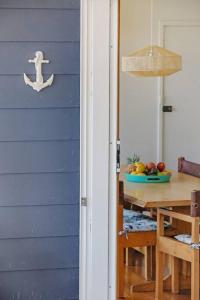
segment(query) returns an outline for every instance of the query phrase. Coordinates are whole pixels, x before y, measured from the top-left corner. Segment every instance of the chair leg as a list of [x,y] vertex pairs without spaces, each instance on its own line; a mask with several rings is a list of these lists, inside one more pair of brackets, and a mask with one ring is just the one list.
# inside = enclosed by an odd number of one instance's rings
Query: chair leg
[[148,281],[150,281],[152,278],[152,257],[151,259],[152,255],[151,246],[147,246],[149,247],[145,247],[144,262],[145,279]]
[[156,249],[156,285],[155,300],[163,300],[163,277],[164,259],[164,253],[160,252],[159,249]]
[[179,258],[175,257],[171,257],[171,268],[172,280],[171,278],[172,282],[172,293],[177,294],[178,294],[180,290],[179,283],[179,274],[180,266],[180,262]]
[[118,242],[118,274],[118,296],[119,298],[123,298],[124,297],[125,289],[125,272],[124,255],[124,249],[120,244],[120,242]]
[[186,261],[182,261],[182,272],[181,272],[184,277],[186,278],[187,277],[191,277],[191,274],[190,263]]
[[129,248],[125,248],[125,252],[124,250],[125,254],[125,261],[124,262],[126,266],[129,266]]
[[194,248],[192,256],[191,271],[191,300],[195,300],[199,299],[199,266],[199,251],[195,249]]
[[157,247],[153,246],[151,248],[152,253],[151,256],[151,265],[152,271],[151,276],[151,280],[155,281],[156,277],[156,248]]
[[133,266],[133,248],[126,248],[125,251],[125,264],[128,268],[128,266]]

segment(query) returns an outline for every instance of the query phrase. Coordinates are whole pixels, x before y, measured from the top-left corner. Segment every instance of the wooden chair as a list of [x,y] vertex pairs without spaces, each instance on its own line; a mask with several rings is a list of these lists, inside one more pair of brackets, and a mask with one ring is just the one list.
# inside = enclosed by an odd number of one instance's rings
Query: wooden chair
[[[180,157],[179,159],[178,157],[178,172],[186,174],[200,178],[200,164],[186,160],[184,157]],[[191,271],[189,267],[189,263],[186,261],[182,261],[182,273],[186,276],[191,276]],[[188,224],[185,226],[188,227]]]
[[[126,234],[118,235],[118,295],[119,299],[124,297],[125,282],[125,266],[124,261],[125,249],[128,248],[143,247],[147,247],[147,248],[149,252],[151,251],[151,247],[156,245],[156,230],[152,230],[154,231],[141,231],[129,232]],[[123,182],[119,182],[119,192],[118,215],[118,233],[123,232],[123,215],[124,205],[126,197],[124,194],[124,189]],[[169,235],[172,234],[170,229],[168,233]],[[148,254],[151,255],[153,254]]]
[[185,160],[185,158],[184,157],[180,157],[178,160],[178,172],[179,172],[190,175],[200,178],[200,164]]
[[[192,191],[192,198],[191,213],[187,214],[176,212],[165,209],[158,209],[157,214],[157,220],[158,224],[157,229],[157,235],[156,258],[156,300],[163,300],[163,282],[164,254],[169,254],[172,258],[172,293],[179,293],[179,277],[180,267],[179,263],[180,259],[187,261],[191,263],[191,300],[195,300],[199,299],[199,245],[199,233],[200,201],[200,191]],[[177,240],[178,237],[176,235],[176,239],[165,236],[164,231],[164,217],[169,217],[180,221],[189,223],[191,226],[191,243],[193,244],[188,244],[185,242]],[[180,240],[180,234],[179,237]]]
[[[155,247],[153,246],[147,246],[143,247],[136,247],[126,248],[125,253],[125,262],[126,266],[133,266],[134,254],[133,250],[135,250],[140,253],[144,256],[144,279],[148,281],[155,280],[155,267],[154,269],[155,263]],[[127,201],[126,200],[126,196],[124,196],[123,208],[140,212],[144,212],[144,209],[135,206]],[[152,216],[150,217],[155,217],[155,213],[154,215],[150,210],[149,213],[146,210],[147,215]],[[122,219],[122,215],[120,218]]]

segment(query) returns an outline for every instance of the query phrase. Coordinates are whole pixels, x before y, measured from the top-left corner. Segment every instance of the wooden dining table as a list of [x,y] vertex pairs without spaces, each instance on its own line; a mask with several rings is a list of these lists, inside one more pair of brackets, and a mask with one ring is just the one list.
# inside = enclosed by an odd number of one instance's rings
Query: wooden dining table
[[124,181],[124,192],[127,198],[130,203],[138,206],[144,208],[172,207],[179,207],[190,206],[191,200],[191,192],[194,190],[200,190],[200,178],[199,178],[181,173],[175,171],[171,171],[172,174],[170,182],[162,183],[143,183],[127,182],[125,176],[125,169],[123,166],[120,176],[120,180]]
[[[171,171],[172,175],[170,181],[165,183],[143,183],[127,182],[125,174],[126,167],[122,167],[120,175],[120,180],[124,181],[124,192],[126,200],[130,204],[146,209],[155,209],[160,207],[164,208],[170,207],[174,210],[179,211],[189,211],[190,206],[191,202],[191,192],[194,190],[200,190],[200,178],[181,173],[175,171]],[[148,282],[142,283],[136,286],[132,286],[132,291],[154,291],[155,287],[155,281],[153,282]],[[166,289],[170,288],[171,281],[169,275],[164,282]],[[185,282],[182,288],[188,288],[189,283]],[[175,224],[180,230],[183,224]]]

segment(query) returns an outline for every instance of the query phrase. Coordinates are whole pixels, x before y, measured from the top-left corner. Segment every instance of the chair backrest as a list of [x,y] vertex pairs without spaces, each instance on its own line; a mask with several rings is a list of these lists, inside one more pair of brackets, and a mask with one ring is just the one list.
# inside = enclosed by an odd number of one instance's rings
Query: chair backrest
[[119,205],[123,205],[124,203],[124,182],[123,181],[119,181]]
[[191,194],[191,216],[194,217],[200,217],[200,190],[194,190]]
[[180,157],[178,160],[178,172],[179,172],[190,175],[200,178],[200,164],[185,160],[185,158],[184,157]]
[[[180,157],[178,160],[178,172],[179,172],[193,176],[200,178],[200,164],[185,160],[185,158],[184,157]],[[192,192],[191,203],[191,216],[196,217],[200,217],[200,192],[199,190],[195,190]]]
[[124,193],[124,185],[123,181],[119,181],[119,193],[118,206],[117,204],[118,209],[117,218],[118,219],[117,222],[118,232],[123,230],[123,215]]
[[124,183],[123,181],[119,181],[119,197],[118,206],[123,206],[123,208],[128,209],[132,209],[132,207],[133,205],[127,201],[127,197],[124,193]]

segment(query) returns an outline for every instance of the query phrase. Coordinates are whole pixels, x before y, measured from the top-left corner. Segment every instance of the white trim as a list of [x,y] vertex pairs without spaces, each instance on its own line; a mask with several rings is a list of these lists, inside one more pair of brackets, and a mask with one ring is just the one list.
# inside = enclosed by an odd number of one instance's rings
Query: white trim
[[[163,158],[164,144],[164,138],[163,140],[164,131],[163,114],[162,109],[164,102],[164,78],[159,78],[158,81],[158,110],[157,117],[158,115],[157,128],[157,160],[159,161],[163,161],[164,157]],[[165,29],[168,27],[185,27],[185,26],[189,27],[193,27],[200,26],[200,20],[195,21],[191,20],[161,20],[159,23],[159,45],[162,47],[166,46],[165,45]]]
[[87,23],[87,19],[88,15],[87,6],[81,1],[81,8],[80,15],[81,21],[80,32],[81,30],[80,47],[81,51],[80,52],[80,229],[79,262],[79,300],[87,300],[86,289],[87,283],[87,279],[85,275],[87,268],[87,211],[86,207],[81,207],[81,197],[87,198],[87,180],[86,182],[87,174],[87,100],[88,96],[87,83],[87,78],[88,74],[87,69],[87,57],[88,53],[87,46],[88,42]]
[[192,27],[200,26],[200,20],[160,20],[159,23],[159,25],[162,32],[164,29],[164,27],[183,27],[187,26]]
[[[159,77],[158,80],[158,101],[157,120],[157,161],[163,161],[163,114],[162,110],[164,102],[164,82],[163,77]],[[162,23],[160,20],[159,27],[159,45],[162,47],[164,47],[164,32]]]
[[109,113],[110,88],[109,86],[110,56],[110,1],[106,0],[81,0],[81,196],[87,197],[88,201],[87,208],[81,206],[80,213],[81,214],[80,223],[80,300],[108,300],[108,281],[109,276],[108,263],[109,258],[108,239],[108,231],[109,227],[108,220],[109,192]]
[[158,102],[157,119],[157,161],[163,161],[163,113],[162,111],[164,103],[164,82],[162,78],[159,78],[158,81]]
[[110,165],[109,204],[109,295],[108,300],[116,300],[117,282],[117,186],[116,163],[116,158],[117,124],[118,120],[117,103],[118,94],[117,96],[118,86],[118,23],[118,0],[111,0],[111,34],[110,41],[111,45],[110,50]]

